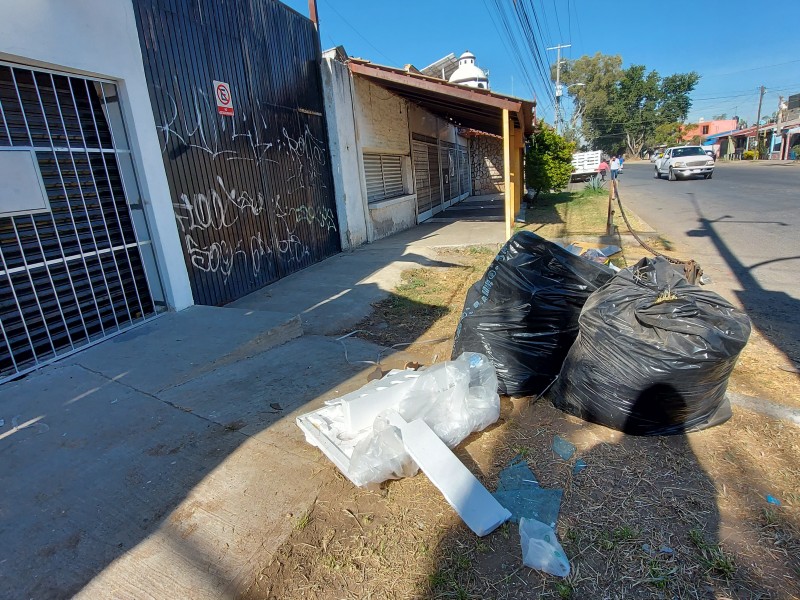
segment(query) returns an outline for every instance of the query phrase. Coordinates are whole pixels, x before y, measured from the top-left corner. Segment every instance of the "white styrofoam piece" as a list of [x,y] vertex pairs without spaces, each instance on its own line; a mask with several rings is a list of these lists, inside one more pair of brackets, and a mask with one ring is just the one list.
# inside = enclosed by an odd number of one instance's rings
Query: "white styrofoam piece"
[[352,432],[357,432],[372,426],[378,414],[388,409],[396,409],[399,404],[408,393],[415,380],[422,374],[412,370],[395,370],[378,380],[374,380],[361,388],[337,399],[342,406],[342,412],[346,429]]
[[422,420],[407,422],[397,413],[389,415],[389,422],[401,430],[404,445],[409,454],[434,485],[440,490],[445,498],[473,532],[480,536],[487,535],[511,517],[511,513],[501,505],[438,437],[430,427]]
[[349,469],[353,449],[357,443],[370,434],[372,430],[371,425],[360,432],[354,433],[345,430],[344,421],[341,405],[325,406],[320,409],[296,417],[296,423],[303,432],[308,443],[320,449],[327,458],[350,480]]

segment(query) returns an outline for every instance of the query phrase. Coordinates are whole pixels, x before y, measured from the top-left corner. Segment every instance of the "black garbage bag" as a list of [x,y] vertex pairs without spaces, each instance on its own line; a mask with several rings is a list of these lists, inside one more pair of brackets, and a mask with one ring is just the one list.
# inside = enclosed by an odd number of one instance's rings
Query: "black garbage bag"
[[468,292],[454,341],[453,358],[466,351],[479,352],[489,356],[497,371],[499,392],[510,395],[538,395],[545,391],[558,374],[562,363],[578,332],[578,316],[589,295],[614,276],[611,269],[573,254],[531,232],[523,231],[514,235],[502,248],[483,276]]
[[664,259],[660,258],[643,259],[634,266],[621,271],[586,302],[579,320],[580,334],[565,360],[559,378],[550,393],[555,406],[578,417],[635,435],[668,435],[706,428],[726,421],[732,415],[725,395],[728,379],[751,331],[749,318],[717,294],[692,285]]

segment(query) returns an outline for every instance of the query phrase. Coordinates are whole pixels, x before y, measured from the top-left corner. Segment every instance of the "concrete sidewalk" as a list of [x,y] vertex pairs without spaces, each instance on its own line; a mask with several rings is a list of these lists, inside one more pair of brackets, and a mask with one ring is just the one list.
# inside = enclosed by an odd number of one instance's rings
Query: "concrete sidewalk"
[[[478,220],[474,207],[490,200],[483,196],[458,205],[474,216],[465,221],[445,213],[432,222],[351,252],[342,253],[223,308],[199,306],[166,315],[0,388],[1,523],[0,598],[224,598],[243,591],[292,530],[295,517],[309,510],[330,464],[318,451],[306,444],[293,418],[365,383],[365,366],[346,362],[342,343],[324,335],[344,331],[370,312],[370,305],[393,289],[403,269],[416,266],[449,266],[436,259],[435,247],[503,243],[503,222]],[[381,348],[354,338],[346,340],[350,361],[374,360]],[[396,354],[383,361],[390,366],[404,358]]]

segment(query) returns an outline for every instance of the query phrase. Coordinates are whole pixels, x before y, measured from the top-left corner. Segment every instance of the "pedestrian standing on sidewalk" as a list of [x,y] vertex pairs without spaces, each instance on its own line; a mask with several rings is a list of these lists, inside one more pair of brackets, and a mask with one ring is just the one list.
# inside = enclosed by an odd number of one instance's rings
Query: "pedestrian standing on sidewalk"
[[619,169],[621,173],[622,172],[624,168],[624,155],[620,155],[619,159],[620,167]]
[[601,181],[605,181],[607,172],[609,170],[609,166],[607,162],[605,160],[601,160],[601,161],[598,167],[598,171],[601,177]]
[[611,175],[612,181],[617,179],[620,167],[620,161],[616,155],[612,157],[610,165]]

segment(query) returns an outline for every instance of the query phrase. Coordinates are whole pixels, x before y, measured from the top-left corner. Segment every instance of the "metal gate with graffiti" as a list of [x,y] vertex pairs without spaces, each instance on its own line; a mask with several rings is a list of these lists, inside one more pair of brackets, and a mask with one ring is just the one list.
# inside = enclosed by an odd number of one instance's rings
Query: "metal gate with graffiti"
[[113,82],[0,62],[0,180],[4,181],[0,197],[0,382],[99,341],[155,316],[165,305],[124,126],[116,86]]
[[322,95],[318,33],[309,20],[275,0],[202,0],[180,3],[168,0],[134,0],[134,4],[147,79],[178,228],[196,304],[223,305],[340,251],[340,245]]

